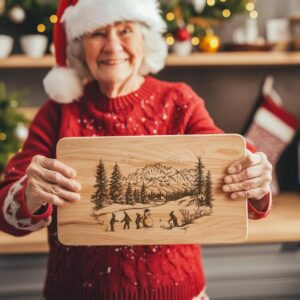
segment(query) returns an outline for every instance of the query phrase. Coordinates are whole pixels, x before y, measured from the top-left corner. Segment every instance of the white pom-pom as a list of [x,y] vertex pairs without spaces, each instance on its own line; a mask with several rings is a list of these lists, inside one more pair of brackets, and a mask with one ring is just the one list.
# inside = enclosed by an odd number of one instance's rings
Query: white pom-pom
[[76,71],[70,68],[62,67],[55,67],[47,74],[43,81],[44,89],[51,99],[59,103],[70,103],[77,100],[82,96],[83,92],[83,85],[81,80],[77,74]]

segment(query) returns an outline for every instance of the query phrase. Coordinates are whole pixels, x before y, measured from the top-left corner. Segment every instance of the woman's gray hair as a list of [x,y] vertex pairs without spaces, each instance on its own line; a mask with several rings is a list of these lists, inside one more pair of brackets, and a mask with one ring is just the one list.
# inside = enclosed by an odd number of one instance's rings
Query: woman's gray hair
[[[143,35],[144,39],[144,57],[139,71],[141,75],[147,75],[151,73],[155,74],[164,68],[167,55],[168,51],[168,47],[161,33],[155,31],[150,29],[143,24],[139,23],[141,31]],[[67,50],[68,66],[76,70],[81,79],[85,79],[89,80],[94,79],[85,61],[84,49],[83,48],[82,39],[78,38],[68,42]]]

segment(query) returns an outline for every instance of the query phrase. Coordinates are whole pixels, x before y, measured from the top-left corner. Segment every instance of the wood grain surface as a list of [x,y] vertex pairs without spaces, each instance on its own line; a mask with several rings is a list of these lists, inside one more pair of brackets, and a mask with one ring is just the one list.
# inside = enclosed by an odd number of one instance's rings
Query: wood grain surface
[[82,184],[81,201],[58,208],[58,235],[60,242],[66,245],[130,245],[195,243],[208,244],[243,242],[247,237],[248,224],[246,200],[232,201],[228,194],[221,192],[226,168],[233,162],[245,155],[245,142],[242,136],[234,134],[223,134],[221,135],[197,135],[106,137],[88,137],[62,138],[57,145],[57,158],[77,171],[76,179]]

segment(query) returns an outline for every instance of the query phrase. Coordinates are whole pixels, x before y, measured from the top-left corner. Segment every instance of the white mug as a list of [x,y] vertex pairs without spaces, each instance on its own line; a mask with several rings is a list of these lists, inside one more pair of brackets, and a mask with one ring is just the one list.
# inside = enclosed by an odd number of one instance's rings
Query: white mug
[[13,47],[13,43],[14,41],[12,37],[10,36],[4,35],[0,35],[0,58],[5,58],[9,56],[12,51]]
[[45,53],[47,48],[48,42],[48,40],[46,36],[38,34],[34,34],[32,35],[25,35],[20,38],[21,46],[23,52],[27,55],[31,57],[36,58],[42,57]]

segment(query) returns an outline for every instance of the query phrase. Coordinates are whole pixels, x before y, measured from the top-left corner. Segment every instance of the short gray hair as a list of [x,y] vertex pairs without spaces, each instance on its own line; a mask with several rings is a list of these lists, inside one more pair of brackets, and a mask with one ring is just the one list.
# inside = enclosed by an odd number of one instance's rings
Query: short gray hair
[[[139,71],[141,75],[147,75],[150,73],[154,74],[158,72],[164,68],[167,55],[168,51],[168,47],[161,33],[155,31],[150,29],[146,26],[144,24],[138,23],[144,38],[144,57]],[[68,42],[67,50],[68,66],[76,70],[80,78],[89,80],[94,79],[86,63],[85,62],[84,51],[82,42],[82,38],[78,38]]]

